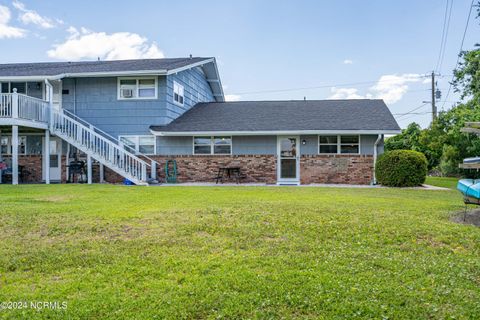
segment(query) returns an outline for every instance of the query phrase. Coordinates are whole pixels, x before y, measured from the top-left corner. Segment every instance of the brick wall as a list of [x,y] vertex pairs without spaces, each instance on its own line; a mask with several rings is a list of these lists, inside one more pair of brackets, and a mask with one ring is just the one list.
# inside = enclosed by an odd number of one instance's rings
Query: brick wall
[[[165,182],[165,172],[164,167],[167,159],[175,159],[177,163],[177,182],[213,182],[220,166],[238,166],[242,168],[242,173],[247,177],[241,182],[250,183],[262,183],[273,184],[277,183],[276,162],[276,157],[271,155],[247,155],[225,156],[196,156],[187,155],[174,157],[160,156],[151,156],[158,162],[157,175],[161,182]],[[300,157],[301,184],[325,183],[332,184],[370,184],[373,178],[373,157],[368,155],[308,155]],[[124,178],[105,167],[105,181],[112,183],[121,183]]]
[[[19,177],[20,183],[43,183],[43,159],[41,155],[19,155],[19,165],[25,167],[24,181],[21,181],[21,177]],[[61,162],[62,169],[61,176],[61,182],[64,183],[66,182],[66,170],[65,163],[66,157],[62,155]],[[11,163],[11,155],[4,155],[3,159],[9,163]]]
[[177,182],[213,182],[218,172],[218,168],[224,166],[240,166],[241,172],[245,177],[241,182],[250,183],[263,183],[272,184],[276,183],[276,158],[271,155],[245,155],[223,156],[207,156],[181,156],[171,157],[159,156],[151,157],[161,164],[157,169],[157,175],[161,181],[165,181],[165,171],[164,167],[167,159],[175,159],[177,162]]
[[[167,159],[175,159],[177,163],[178,182],[213,182],[220,166],[239,166],[246,177],[241,181],[247,183],[260,183],[273,184],[277,183],[276,170],[276,157],[271,155],[236,155],[234,156],[178,156],[174,157],[158,156],[152,157],[159,162],[157,174],[161,182],[165,182],[165,172],[164,167]],[[373,178],[373,157],[368,155],[308,155],[300,157],[301,184],[323,183],[336,184],[370,184]],[[19,157],[19,164],[25,166],[30,173],[26,175],[25,183],[42,183],[42,157],[38,155],[28,155]],[[111,183],[122,183],[124,178],[106,167],[104,167],[105,181]],[[62,157],[62,182],[66,182],[65,157]],[[98,164],[93,169],[93,182],[99,182]],[[4,156],[5,160],[10,157]]]
[[373,156],[369,155],[311,155],[307,156],[302,156],[300,162],[301,184],[323,183],[332,184],[370,184],[373,178]]
[[[21,181],[21,177],[19,177],[20,183],[42,183],[42,155],[19,155],[19,165],[25,167],[24,181]],[[11,155],[3,155],[2,157],[4,162],[11,163]]]

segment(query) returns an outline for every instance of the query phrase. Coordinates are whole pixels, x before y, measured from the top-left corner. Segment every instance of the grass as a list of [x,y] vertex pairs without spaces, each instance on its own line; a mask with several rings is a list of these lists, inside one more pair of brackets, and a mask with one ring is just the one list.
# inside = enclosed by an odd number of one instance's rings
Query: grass
[[460,178],[454,177],[436,177],[428,176],[426,179],[425,184],[441,187],[447,188],[451,189],[456,190],[456,186]]
[[0,318],[51,319],[158,319],[227,318],[382,319],[480,319],[480,229],[451,222],[449,216],[463,208],[460,195],[453,191],[420,190],[270,187],[196,187],[147,188],[100,185],[32,185],[28,186],[0,186],[0,301],[65,301],[69,306],[63,310],[42,309],[0,310]]

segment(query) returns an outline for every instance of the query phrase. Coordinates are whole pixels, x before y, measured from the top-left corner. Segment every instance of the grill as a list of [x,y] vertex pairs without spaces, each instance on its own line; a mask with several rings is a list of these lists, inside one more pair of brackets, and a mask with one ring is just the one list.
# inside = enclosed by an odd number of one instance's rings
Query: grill
[[68,182],[73,183],[77,182],[78,183],[82,183],[86,182],[86,169],[85,162],[83,161],[71,161],[69,164],[69,175]]

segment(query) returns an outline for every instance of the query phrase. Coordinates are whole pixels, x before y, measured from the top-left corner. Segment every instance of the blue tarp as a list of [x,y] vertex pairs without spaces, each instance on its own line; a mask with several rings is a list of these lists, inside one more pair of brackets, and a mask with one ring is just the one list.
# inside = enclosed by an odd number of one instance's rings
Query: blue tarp
[[463,163],[480,163],[480,157],[474,157],[470,158],[465,158],[463,161]]

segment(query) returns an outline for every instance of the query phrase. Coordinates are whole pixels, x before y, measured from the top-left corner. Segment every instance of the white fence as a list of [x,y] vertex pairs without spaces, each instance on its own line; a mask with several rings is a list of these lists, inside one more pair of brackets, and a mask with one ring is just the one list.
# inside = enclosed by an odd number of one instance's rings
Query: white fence
[[48,123],[49,117],[49,102],[36,98],[21,94],[13,93],[0,93],[0,117],[7,118],[19,118],[27,120],[43,122]]

